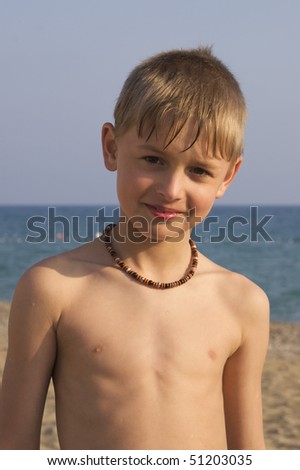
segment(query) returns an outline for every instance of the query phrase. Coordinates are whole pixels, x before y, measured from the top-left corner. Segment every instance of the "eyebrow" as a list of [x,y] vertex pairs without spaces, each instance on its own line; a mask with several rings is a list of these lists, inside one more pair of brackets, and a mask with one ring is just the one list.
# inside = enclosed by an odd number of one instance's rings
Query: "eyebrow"
[[153,151],[157,153],[165,153],[165,149],[160,149],[150,144],[142,144],[138,145],[138,149],[139,148],[146,150],[150,150]]

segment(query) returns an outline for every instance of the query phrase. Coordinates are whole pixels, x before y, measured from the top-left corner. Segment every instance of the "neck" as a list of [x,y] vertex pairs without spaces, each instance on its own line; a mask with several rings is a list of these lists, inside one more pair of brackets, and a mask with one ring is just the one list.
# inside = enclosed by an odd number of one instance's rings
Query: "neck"
[[157,240],[143,234],[129,225],[123,224],[118,224],[111,232],[111,243],[115,251],[120,258],[125,261],[128,266],[137,271],[142,275],[163,282],[168,282],[173,279],[180,278],[186,273],[187,269],[191,262],[191,248],[189,243],[190,233],[184,233],[179,239],[174,237],[172,238]]

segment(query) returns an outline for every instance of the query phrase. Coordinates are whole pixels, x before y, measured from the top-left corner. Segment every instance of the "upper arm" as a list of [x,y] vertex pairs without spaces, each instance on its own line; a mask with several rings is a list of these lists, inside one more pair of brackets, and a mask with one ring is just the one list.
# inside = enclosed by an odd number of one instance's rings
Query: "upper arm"
[[8,341],[8,351],[3,375],[0,399],[0,448],[13,449],[30,449],[39,448],[40,430],[44,406],[56,354],[55,318],[58,314],[59,298],[54,298],[52,286],[52,279],[46,268],[32,268],[22,277],[17,286],[11,308],[9,320]]
[[242,338],[240,346],[234,354],[228,359],[224,369],[223,382],[224,404],[228,449],[264,449],[264,442],[262,414],[261,379],[263,367],[268,345],[269,329],[269,303],[266,295],[259,287],[251,285],[250,292],[245,292],[241,301],[239,314],[242,327]]

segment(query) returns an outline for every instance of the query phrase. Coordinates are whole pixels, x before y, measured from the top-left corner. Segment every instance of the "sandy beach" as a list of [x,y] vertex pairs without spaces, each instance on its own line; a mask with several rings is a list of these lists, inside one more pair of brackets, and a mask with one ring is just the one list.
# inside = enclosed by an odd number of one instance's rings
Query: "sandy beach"
[[[267,449],[281,450],[279,449],[300,449],[300,324],[272,323],[269,348],[264,370],[263,381],[263,403],[265,436]],[[59,449],[55,424],[54,397],[52,385],[49,390],[44,416],[41,439],[41,449]],[[0,371],[1,377],[5,358],[7,345],[7,325],[9,309],[9,303],[0,303]]]

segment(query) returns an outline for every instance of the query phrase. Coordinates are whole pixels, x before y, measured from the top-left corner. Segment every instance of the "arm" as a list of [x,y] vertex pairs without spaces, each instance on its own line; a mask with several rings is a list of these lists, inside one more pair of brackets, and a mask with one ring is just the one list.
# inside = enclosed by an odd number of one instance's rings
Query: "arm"
[[57,311],[58,298],[53,294],[52,283],[53,274],[49,276],[49,269],[41,267],[33,267],[22,277],[16,289],[11,309],[9,321],[8,351],[3,376],[0,400],[0,449],[38,449],[40,442],[40,434],[43,411],[56,353],[55,318]]
[[225,366],[223,378],[224,407],[226,424],[227,442],[229,449],[265,449],[263,430],[261,387],[261,377],[268,344],[269,330],[269,303],[267,297],[261,289],[256,286],[251,285],[250,292],[243,292],[243,297],[240,301],[240,320],[242,324],[242,340],[239,348],[228,360]]

